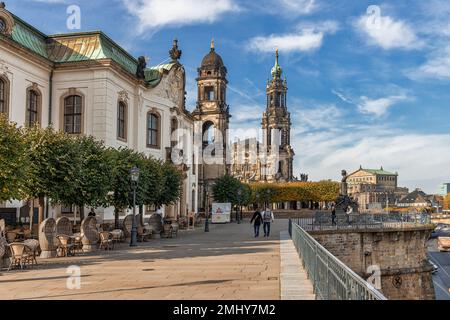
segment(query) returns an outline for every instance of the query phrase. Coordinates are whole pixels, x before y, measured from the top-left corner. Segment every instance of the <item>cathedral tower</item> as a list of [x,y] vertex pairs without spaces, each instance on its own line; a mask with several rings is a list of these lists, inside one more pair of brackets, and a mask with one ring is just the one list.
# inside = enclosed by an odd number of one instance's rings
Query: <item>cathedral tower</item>
[[266,145],[269,156],[268,165],[271,170],[267,171],[266,176],[267,180],[272,182],[279,181],[287,182],[293,180],[293,164],[294,152],[290,144],[290,135],[291,123],[290,114],[287,108],[287,80],[282,78],[283,71],[279,64],[279,54],[277,48],[276,53],[276,60],[271,72],[271,78],[268,82],[266,87],[267,101],[266,110],[263,115],[262,124],[262,128],[265,135],[264,145]]
[[202,139],[202,156],[196,157],[199,161],[199,174],[200,200],[200,205],[207,205],[205,195],[208,194],[210,199],[212,185],[215,180],[229,172],[229,167],[227,164],[226,144],[228,139],[227,134],[230,116],[229,107],[226,102],[226,91],[228,82],[226,78],[227,74],[227,70],[220,55],[215,52],[214,39],[211,43],[210,51],[203,59],[200,68],[198,68],[198,78],[196,79],[198,86],[198,96],[196,109],[191,113],[196,121],[196,135],[201,133]]

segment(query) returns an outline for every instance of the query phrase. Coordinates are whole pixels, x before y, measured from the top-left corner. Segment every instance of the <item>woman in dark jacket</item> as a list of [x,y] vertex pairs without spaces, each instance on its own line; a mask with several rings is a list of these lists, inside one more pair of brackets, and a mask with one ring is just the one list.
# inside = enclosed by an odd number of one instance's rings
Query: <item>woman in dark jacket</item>
[[255,237],[259,237],[259,233],[260,227],[262,223],[263,219],[261,212],[257,209],[254,214],[250,222],[251,223],[255,222],[254,223],[254,229]]

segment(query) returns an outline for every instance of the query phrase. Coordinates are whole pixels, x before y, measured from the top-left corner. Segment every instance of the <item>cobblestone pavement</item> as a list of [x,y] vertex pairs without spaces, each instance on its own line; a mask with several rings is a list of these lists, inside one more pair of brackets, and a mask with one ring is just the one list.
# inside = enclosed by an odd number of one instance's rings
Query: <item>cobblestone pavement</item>
[[[252,228],[248,220],[240,224],[210,225],[210,233],[205,233],[201,228],[194,231],[181,231],[176,239],[153,239],[149,242],[140,244],[139,248],[131,249],[125,244],[121,244],[115,251],[98,251],[90,255],[44,260],[39,260],[39,266],[31,270],[0,271],[0,299],[61,299],[65,300],[82,299],[176,299],[210,300],[255,299],[259,300],[280,299],[280,231],[287,230],[288,220],[278,220],[272,226],[272,234],[270,238],[254,238]],[[65,272],[70,265],[77,265],[81,267],[81,288],[77,290],[68,290],[66,285],[69,275]]]

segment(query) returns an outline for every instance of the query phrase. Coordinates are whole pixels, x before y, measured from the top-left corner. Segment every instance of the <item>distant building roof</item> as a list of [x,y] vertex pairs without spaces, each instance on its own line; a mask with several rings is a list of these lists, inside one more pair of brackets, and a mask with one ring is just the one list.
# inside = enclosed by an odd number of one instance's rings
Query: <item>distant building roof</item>
[[421,203],[425,203],[429,202],[429,197],[426,193],[419,189],[417,189],[405,196],[399,200],[399,204],[408,204]]
[[382,168],[380,169],[362,169],[362,170],[373,174],[380,175],[396,175],[398,174],[387,171]]

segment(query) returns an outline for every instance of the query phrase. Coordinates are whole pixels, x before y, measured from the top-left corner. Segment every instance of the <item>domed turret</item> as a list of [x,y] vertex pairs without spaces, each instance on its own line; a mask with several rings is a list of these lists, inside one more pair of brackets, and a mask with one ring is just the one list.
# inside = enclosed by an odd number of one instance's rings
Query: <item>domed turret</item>
[[224,66],[223,60],[222,60],[221,56],[216,53],[215,50],[214,40],[212,40],[211,45],[211,49],[209,53],[203,58],[201,65],[202,68],[220,68]]

